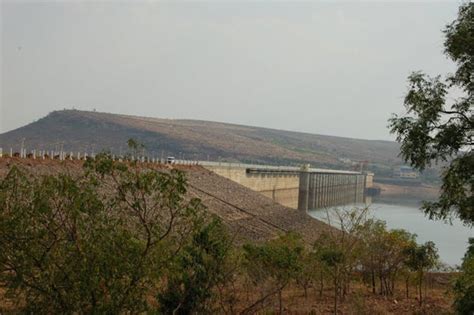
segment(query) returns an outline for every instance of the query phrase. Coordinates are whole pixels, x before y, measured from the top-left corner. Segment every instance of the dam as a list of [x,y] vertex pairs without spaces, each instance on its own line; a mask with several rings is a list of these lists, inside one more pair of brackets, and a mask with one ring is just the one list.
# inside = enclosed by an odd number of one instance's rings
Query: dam
[[[214,162],[181,160],[175,160],[172,164],[193,165],[198,165],[218,175],[231,180],[243,186],[261,194],[284,206],[304,211],[353,204],[370,203],[373,186],[373,173],[365,172],[311,168],[307,165],[300,168],[288,166],[275,166]],[[34,150],[28,154],[26,149],[22,149],[18,157],[28,159],[46,159],[73,160],[75,156],[71,151],[70,155],[63,151],[46,154],[46,151],[38,151]],[[168,162],[148,157],[136,157],[131,159],[140,162],[165,164]],[[77,153],[77,159],[88,158],[88,154]],[[0,147],[0,158],[3,152]],[[90,158],[94,158],[93,153]],[[232,190],[227,193],[232,194]],[[10,156],[15,155],[11,152]]]
[[365,173],[349,171],[311,168],[307,165],[301,168],[295,167],[281,167],[243,164],[204,162],[199,164],[213,172],[234,181],[263,195],[285,206],[304,211],[329,207],[368,202],[370,198],[366,192],[373,186],[373,173]]

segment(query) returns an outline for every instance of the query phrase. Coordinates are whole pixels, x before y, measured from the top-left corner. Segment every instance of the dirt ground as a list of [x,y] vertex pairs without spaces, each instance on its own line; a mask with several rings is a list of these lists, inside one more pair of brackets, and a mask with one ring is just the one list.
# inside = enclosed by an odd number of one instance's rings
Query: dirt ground
[[[419,301],[416,295],[415,287],[410,286],[409,293],[409,298],[406,298],[405,286],[401,283],[398,284],[394,296],[388,297],[384,297],[377,294],[373,294],[368,287],[364,284],[356,282],[351,285],[350,293],[346,297],[340,304],[338,308],[338,314],[359,315],[369,314],[373,315],[398,314],[425,314],[430,315],[453,314],[452,305],[453,301],[453,297],[449,289],[449,283],[453,275],[451,274],[440,274],[436,273],[428,276],[423,305],[420,306]],[[303,288],[293,285],[285,289],[283,296],[283,304],[284,314],[334,314],[334,296],[331,286],[325,289],[322,297],[320,297],[318,288],[309,288],[307,298],[305,298]],[[277,314],[279,308],[278,299],[275,297],[264,307],[258,310],[255,314]],[[241,305],[247,306],[261,294],[259,291],[247,292],[241,291],[239,295],[241,300]]]
[[[453,298],[446,285],[441,284],[431,285],[426,289],[426,297],[421,307],[416,295],[414,286],[410,288],[409,299],[405,295],[405,290],[401,285],[392,297],[384,297],[370,292],[369,288],[360,283],[354,283],[349,294],[339,303],[338,314],[349,315],[375,315],[420,314],[432,315],[453,314],[452,306]],[[283,291],[283,314],[334,314],[334,297],[331,286],[325,289],[321,298],[319,295],[319,289],[312,288],[308,289],[308,296],[305,298],[303,289],[295,285],[291,285]],[[219,309],[215,314],[241,314],[242,310],[251,305],[263,294],[255,288],[245,288],[241,286],[237,289],[238,300],[234,307],[234,313],[226,312]],[[275,296],[267,301],[264,305],[260,305],[251,314],[279,314],[279,302]],[[4,295],[5,290],[0,288],[0,314],[15,314],[15,300],[6,299]]]

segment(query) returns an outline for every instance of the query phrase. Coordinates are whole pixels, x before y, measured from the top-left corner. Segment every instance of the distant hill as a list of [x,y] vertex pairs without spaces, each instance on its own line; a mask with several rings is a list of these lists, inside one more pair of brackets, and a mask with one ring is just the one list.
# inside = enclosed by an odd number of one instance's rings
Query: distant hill
[[109,150],[117,154],[127,150],[126,141],[133,138],[144,144],[148,152],[158,157],[172,155],[179,157],[183,154],[186,159],[215,160],[292,165],[306,163],[321,167],[351,168],[350,164],[342,162],[345,158],[353,161],[368,160],[371,164],[371,168],[387,170],[392,166],[400,164],[401,160],[397,157],[400,146],[395,142],[354,139],[264,128],[198,120],[177,120],[153,118],[73,110],[62,110],[53,112],[37,121],[12,131],[0,135],[0,146],[7,152],[12,148],[18,152],[23,138],[27,149],[40,149],[53,150],[62,144],[65,151],[94,151]]

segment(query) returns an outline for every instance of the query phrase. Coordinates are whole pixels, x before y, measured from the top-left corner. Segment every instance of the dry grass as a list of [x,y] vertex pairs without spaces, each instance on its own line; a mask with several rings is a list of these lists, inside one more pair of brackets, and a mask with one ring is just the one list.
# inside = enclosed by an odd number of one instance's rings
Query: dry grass
[[[386,297],[371,293],[368,287],[361,283],[352,283],[350,293],[340,302],[338,314],[362,315],[369,314],[373,315],[398,314],[453,314],[452,308],[453,298],[448,285],[443,281],[440,283],[432,280],[427,287],[426,298],[421,306],[415,293],[415,288],[411,286],[409,298],[406,298],[404,285],[400,282],[394,296]],[[330,287],[325,288],[322,298],[319,295],[319,289],[308,289],[308,298],[305,298],[303,290],[295,285],[293,285],[284,290],[283,298],[284,314],[333,314],[334,301],[333,289]],[[248,292],[240,289],[239,294],[240,300],[236,309],[241,310],[252,303],[255,298],[261,295],[260,291],[256,290]],[[256,314],[278,314],[278,301],[275,296],[266,306],[259,309]],[[451,275],[445,274],[432,274],[431,276],[435,278],[442,278],[451,277]]]
[[[394,296],[385,297],[371,293],[367,287],[360,283],[354,283],[349,294],[340,302],[338,314],[357,315],[373,315],[422,314],[431,315],[453,314],[452,305],[453,297],[446,285],[431,285],[426,292],[426,299],[421,307],[412,287],[410,297],[407,299],[401,284]],[[324,290],[322,298],[319,294],[319,290],[309,288],[307,298],[305,298],[303,289],[293,285],[283,291],[283,304],[284,314],[333,314],[333,295],[332,288],[328,287]],[[238,297],[234,309],[237,315],[262,295],[261,291],[256,288],[249,288],[243,285],[239,285],[236,292]],[[5,290],[0,287],[0,314],[16,313],[17,298],[5,298]],[[257,308],[253,314],[278,314],[278,298],[272,297],[265,304]],[[156,300],[151,296],[149,300],[150,305],[156,306]],[[447,274],[437,274],[444,278]],[[221,309],[217,313],[225,314]]]

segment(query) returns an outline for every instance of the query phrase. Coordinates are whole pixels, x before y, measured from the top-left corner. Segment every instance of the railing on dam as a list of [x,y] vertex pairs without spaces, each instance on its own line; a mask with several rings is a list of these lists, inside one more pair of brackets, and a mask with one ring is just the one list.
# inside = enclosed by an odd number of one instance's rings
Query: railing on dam
[[[222,162],[200,161],[199,160],[198,164],[203,166],[216,167],[241,168],[245,168],[249,172],[255,172],[278,171],[291,171],[299,173],[302,169],[301,167],[289,166],[278,166],[255,164],[236,163]],[[345,174],[362,174],[359,172],[343,170],[338,170],[315,168],[309,168],[307,169],[309,172],[318,173]]]

